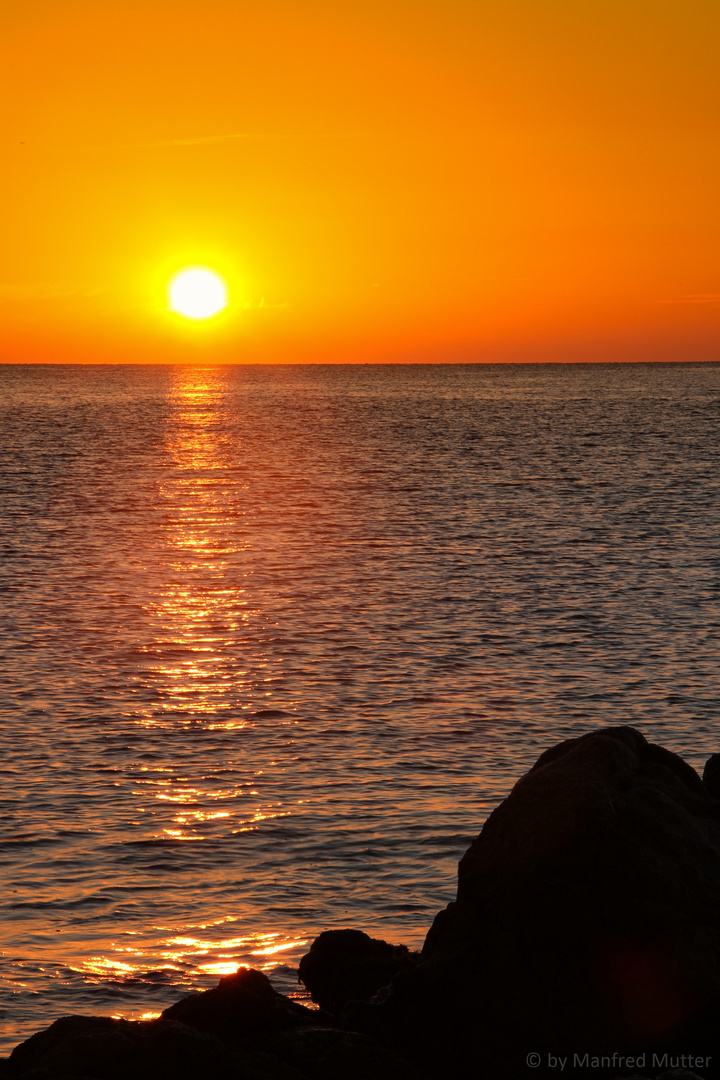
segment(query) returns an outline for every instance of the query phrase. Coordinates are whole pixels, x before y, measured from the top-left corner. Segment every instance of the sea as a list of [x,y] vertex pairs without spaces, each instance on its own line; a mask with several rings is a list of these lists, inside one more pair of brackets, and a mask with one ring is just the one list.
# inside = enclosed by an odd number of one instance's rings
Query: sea
[[457,862],[490,813],[545,748],[606,725],[631,724],[699,769],[720,746],[719,636],[720,632],[720,364],[598,364],[174,366],[0,366],[0,877],[0,1053],[70,1012],[146,1018],[244,964],[264,970],[278,990],[300,997],[296,963],[320,931],[347,926],[419,949],[435,914],[455,897]]

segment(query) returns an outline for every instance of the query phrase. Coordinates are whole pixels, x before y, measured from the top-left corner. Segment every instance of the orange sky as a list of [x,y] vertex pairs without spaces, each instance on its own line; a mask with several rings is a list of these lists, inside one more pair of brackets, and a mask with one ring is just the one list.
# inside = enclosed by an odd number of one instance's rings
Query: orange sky
[[[275,362],[720,359],[720,3],[708,0],[266,0],[5,0],[0,11],[2,243],[0,271],[0,360],[8,362]],[[193,324],[167,310],[166,280],[184,264],[216,267],[229,281],[232,303],[223,316]]]

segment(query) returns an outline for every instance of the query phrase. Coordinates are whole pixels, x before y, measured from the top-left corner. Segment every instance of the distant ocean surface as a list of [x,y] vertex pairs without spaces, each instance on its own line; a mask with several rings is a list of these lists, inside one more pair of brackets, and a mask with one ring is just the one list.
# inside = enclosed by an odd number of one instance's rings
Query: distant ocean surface
[[241,964],[262,967],[281,991],[297,991],[295,966],[317,932],[345,925],[418,948],[434,915],[454,895],[457,861],[491,810],[546,746],[601,725],[630,723],[699,767],[720,748],[718,670],[720,618],[720,366],[715,364],[194,367],[0,366],[0,701],[2,708],[0,1054],[59,1016],[73,1012],[137,1016],[159,1012],[190,989],[208,987]]

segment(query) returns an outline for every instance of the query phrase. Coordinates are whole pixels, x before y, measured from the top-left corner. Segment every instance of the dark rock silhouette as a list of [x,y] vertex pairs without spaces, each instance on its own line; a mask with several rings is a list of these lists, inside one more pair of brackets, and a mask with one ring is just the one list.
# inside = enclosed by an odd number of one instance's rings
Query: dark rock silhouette
[[713,754],[708,760],[705,765],[703,773],[703,782],[706,788],[713,797],[720,800],[720,754]]
[[[651,1046],[710,1056],[720,1041],[717,1018],[720,999],[720,807],[692,768],[665,749],[649,744],[639,732],[627,727],[606,729],[563,743],[544,753],[492,815],[460,863],[457,900],[435,918],[415,971],[397,976],[382,1000],[351,1011],[345,1020],[393,1043],[448,1077],[460,1074],[470,1060],[498,1077],[526,1075],[526,1054],[582,1050],[593,1054],[637,1051]],[[719,1056],[705,1075],[718,1075]]]
[[58,1020],[47,1029],[34,1035],[14,1049],[5,1066],[6,1075],[28,1077],[38,1080],[126,1080],[196,1080],[200,1076],[232,1075],[237,1067],[232,1055],[219,1040],[170,1021],[162,1020],[136,1022],[106,1017],[69,1016]]
[[[362,1034],[319,1027],[280,1025],[272,1029],[267,1025],[250,1037],[248,1025],[241,1021],[227,1040],[177,1021],[165,1019],[138,1022],[102,1017],[70,1016],[61,1019],[16,1047],[9,1059],[0,1063],[0,1076],[23,1080],[404,1080],[425,1080],[424,1075],[394,1052]],[[249,975],[264,977],[260,972],[250,971]],[[248,969],[243,969],[243,977],[247,981]],[[209,1017],[199,1016],[204,1023]]]
[[[634,1076],[635,1080],[719,1080],[720,1060],[720,755],[712,755],[702,780],[686,763],[629,727],[603,729],[547,750],[494,812],[460,862],[457,899],[435,918],[420,957],[351,929],[321,934],[301,963],[300,974],[318,1002],[336,1015],[310,1010],[277,994],[263,973],[242,968],[215,988],[183,999],[154,1021],[138,1023],[99,1017],[68,1017],[24,1042],[0,1066],[0,1076],[20,1080],[174,1080],[199,1077],[249,1080],[497,1080],[557,1076],[597,1080]],[[586,1056],[607,1059],[607,1065],[589,1065]]]
[[304,1028],[284,1033],[274,1041],[273,1050],[285,1064],[298,1070],[299,1075],[317,1080],[429,1080],[424,1072],[387,1047],[363,1034],[350,1031],[321,1028]]
[[419,953],[411,953],[404,945],[393,945],[379,939],[375,939],[358,930],[344,929],[324,932],[312,942],[310,951],[301,960],[297,976],[310,992],[312,1000],[331,1013],[339,1013],[348,1002],[354,1000],[367,1001],[380,989],[388,985],[397,973],[413,969],[419,958]]
[[265,974],[259,971],[242,967],[237,972],[221,979],[217,987],[206,991],[192,994],[182,999],[161,1014],[164,1019],[177,1021],[203,1032],[215,1035],[227,1041],[241,1041],[260,1037],[301,1026],[318,1026],[323,1020],[318,1014],[276,992]]

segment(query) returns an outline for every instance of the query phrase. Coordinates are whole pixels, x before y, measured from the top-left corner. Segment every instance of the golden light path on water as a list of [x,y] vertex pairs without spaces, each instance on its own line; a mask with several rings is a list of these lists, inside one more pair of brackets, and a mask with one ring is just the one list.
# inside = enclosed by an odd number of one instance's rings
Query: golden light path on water
[[[173,464],[159,490],[159,501],[165,512],[160,563],[165,568],[164,581],[144,605],[147,624],[155,633],[151,644],[142,647],[146,660],[140,680],[146,707],[135,716],[139,727],[177,732],[178,725],[192,731],[239,732],[247,726],[245,715],[258,708],[258,698],[272,698],[272,691],[250,683],[230,651],[254,615],[237,569],[237,558],[248,549],[238,530],[238,511],[244,485],[234,474],[234,463],[222,441],[228,425],[224,416],[226,389],[222,369],[178,368],[169,402],[166,457]],[[242,914],[199,923],[126,931],[102,954],[89,957],[75,968],[86,980],[104,983],[113,979],[125,982],[158,970],[191,988],[208,986],[208,976],[220,977],[235,972],[242,963],[270,972],[288,955],[309,944],[309,940],[273,931],[225,936],[226,926],[243,922]],[[261,822],[290,815],[280,804],[263,803],[253,783],[225,785],[194,783],[173,765],[138,765],[134,780],[138,817],[162,821],[161,827],[146,834],[156,840],[198,844],[208,840],[207,826],[226,825],[231,836],[255,830]],[[160,1012],[125,1009],[122,1014],[130,1018],[151,1018]],[[252,671],[270,668],[268,656],[252,656]]]
[[[176,655],[175,664],[164,659],[147,670],[154,676],[155,690],[162,709],[174,713],[187,707],[193,710],[188,724],[200,715],[211,721],[211,728],[242,729],[244,720],[223,717],[224,712],[237,708],[236,696],[228,693],[229,684],[242,694],[244,671],[233,670],[223,647],[249,617],[244,589],[237,583],[227,584],[228,559],[246,546],[238,540],[228,508],[228,494],[236,497],[230,463],[222,453],[220,430],[223,410],[224,386],[217,372],[201,368],[179,369],[170,402],[172,422],[167,436],[167,454],[175,467],[161,489],[160,498],[168,510],[164,539],[169,557],[170,580],[164,585],[154,615],[162,630],[157,646]],[[198,582],[198,572],[202,573],[202,590],[186,587]],[[148,715],[146,724],[158,723]],[[239,705],[246,712],[251,706]]]
[[[247,671],[239,670],[229,650],[253,614],[243,586],[236,580],[229,560],[249,547],[238,538],[236,507],[244,485],[234,477],[233,463],[222,440],[227,428],[224,415],[226,388],[222,369],[179,368],[170,401],[172,421],[167,436],[167,454],[175,467],[159,493],[167,514],[163,538],[167,550],[169,578],[160,591],[159,601],[149,610],[149,621],[160,629],[148,654],[161,654],[147,665],[145,676],[154,691],[153,707],[137,719],[146,728],[164,725],[158,711],[172,716],[171,725],[201,726],[210,731],[240,731],[247,725],[242,715],[251,711]],[[200,789],[156,776],[138,779],[138,787],[153,788],[154,799],[178,805],[172,827],[164,827],[161,835],[191,842],[206,839],[199,827],[208,822],[235,817],[222,806],[244,795],[258,796],[254,787],[241,793],[234,788]],[[246,831],[267,818],[286,816],[280,808],[256,805],[251,815],[236,823],[231,832]],[[253,658],[253,669],[269,667],[269,657]],[[216,810],[198,809],[198,800],[220,804]]]
[[[160,962],[164,971],[174,970],[180,973],[191,968],[201,975],[221,977],[235,972],[239,965],[238,955],[247,963],[248,956],[253,967],[269,973],[276,967],[283,954],[309,944],[307,939],[285,939],[278,932],[265,934],[214,938],[188,935],[172,935],[158,941],[152,953],[129,944],[113,943],[115,956],[91,956],[77,969],[88,981],[95,977],[101,984],[112,978],[126,980],[138,972],[147,971],[149,965]],[[121,1014],[130,1018],[149,1018],[160,1015],[161,1010],[140,1012],[127,1009]],[[208,929],[208,925],[195,927],[196,930]],[[231,920],[220,920],[221,924]]]

